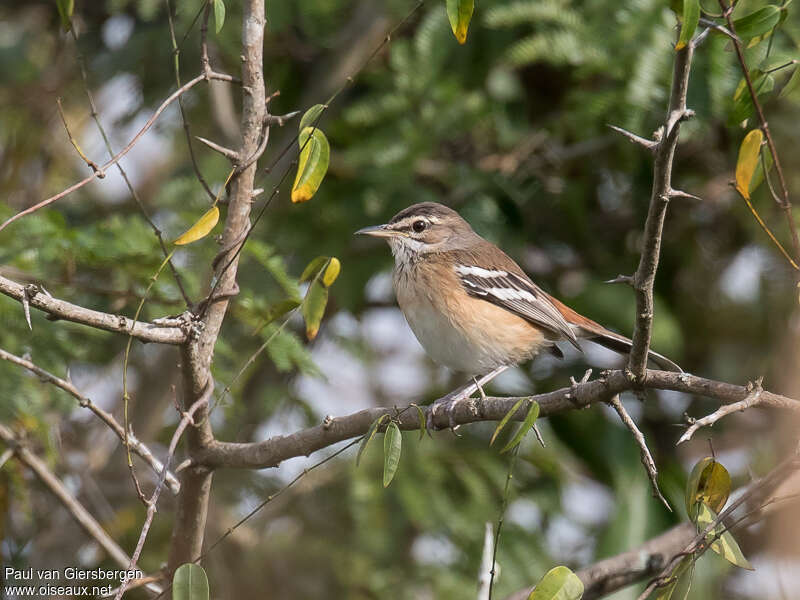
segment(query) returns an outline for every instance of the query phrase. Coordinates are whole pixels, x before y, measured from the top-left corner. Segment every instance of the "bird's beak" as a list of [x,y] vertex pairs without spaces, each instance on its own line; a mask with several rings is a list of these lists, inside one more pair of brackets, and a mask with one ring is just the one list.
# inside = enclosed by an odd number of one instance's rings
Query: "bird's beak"
[[388,238],[397,236],[398,232],[389,228],[387,224],[372,226],[363,228],[355,232],[354,235],[367,235],[375,237],[381,237]]

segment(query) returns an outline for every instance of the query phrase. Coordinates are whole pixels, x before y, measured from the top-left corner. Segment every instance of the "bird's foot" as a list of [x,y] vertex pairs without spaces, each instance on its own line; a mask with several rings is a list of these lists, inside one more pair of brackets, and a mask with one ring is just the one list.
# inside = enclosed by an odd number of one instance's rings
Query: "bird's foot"
[[459,425],[455,423],[455,409],[459,403],[470,398],[472,391],[472,384],[468,384],[438,399],[431,405],[427,418],[427,426],[428,430],[433,430],[444,429],[435,425],[435,421],[438,414],[443,413],[448,417],[449,428],[454,434],[458,436],[457,430]]

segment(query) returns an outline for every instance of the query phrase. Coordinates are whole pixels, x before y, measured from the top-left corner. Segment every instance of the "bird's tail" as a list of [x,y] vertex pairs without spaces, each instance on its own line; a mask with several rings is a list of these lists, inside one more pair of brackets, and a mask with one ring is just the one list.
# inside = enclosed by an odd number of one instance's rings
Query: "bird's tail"
[[[577,337],[589,340],[621,354],[629,354],[632,347],[632,341],[628,338],[607,329],[594,321],[583,316],[551,296],[551,300],[572,327]],[[683,372],[680,366],[666,357],[650,349],[647,358],[660,368],[664,370],[679,372]]]
[[[600,327],[602,331],[587,331],[582,328],[580,337],[582,337],[621,354],[629,354],[632,347],[632,341],[625,337]],[[661,369],[669,371],[683,372],[680,366],[665,356],[652,350],[648,350],[648,359]]]

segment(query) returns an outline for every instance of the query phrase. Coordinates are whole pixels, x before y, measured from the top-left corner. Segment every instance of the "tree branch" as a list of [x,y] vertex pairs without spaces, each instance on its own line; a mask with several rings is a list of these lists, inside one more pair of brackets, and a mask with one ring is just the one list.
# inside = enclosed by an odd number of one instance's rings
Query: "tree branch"
[[187,338],[186,333],[179,327],[165,327],[150,323],[132,320],[124,316],[105,313],[89,309],[54,298],[38,286],[32,285],[24,286],[0,275],[0,293],[61,319],[112,332],[128,334],[144,342],[152,342],[177,345],[183,344]]
[[[41,379],[58,387],[67,392],[77,399],[81,407],[88,408],[101,420],[123,441],[125,440],[125,433],[123,428],[112,415],[96,405],[89,398],[85,396],[69,381],[58,377],[43,369],[30,361],[0,349],[0,359],[8,361],[23,367],[34,373]],[[163,463],[154,456],[148,447],[134,436],[133,432],[129,432],[128,437],[130,449],[148,463],[156,474],[160,474],[163,468]],[[175,495],[179,492],[180,484],[175,476],[168,471],[166,477],[167,484]]]
[[[416,410],[399,410],[395,408],[370,408],[342,417],[327,417],[322,424],[287,435],[276,436],[264,441],[251,443],[239,443],[215,441],[193,456],[196,465],[206,467],[261,468],[276,467],[283,461],[296,456],[307,456],[318,450],[338,442],[363,435],[377,418],[385,414],[396,417],[400,428],[407,430],[420,429],[419,416]],[[530,397],[540,404],[540,419],[608,400],[615,395],[637,387],[623,370],[605,371],[600,378]],[[751,392],[747,387],[720,382],[682,373],[647,370],[644,384],[645,388],[679,391],[713,398],[725,404],[741,401]],[[471,399],[455,404],[452,416],[454,424],[459,425],[482,421],[500,421],[519,399],[490,397],[480,404],[480,413]],[[761,395],[761,405],[800,411],[800,401],[765,391]],[[433,425],[443,428],[449,427],[449,417],[440,411],[431,417]],[[524,420],[525,409],[519,409],[512,419]],[[423,417],[428,418],[430,407],[422,407]]]
[[672,189],[671,181],[673,162],[681,121],[691,115],[686,105],[689,76],[695,43],[691,42],[675,53],[672,88],[663,132],[655,150],[653,185],[644,232],[643,246],[638,267],[634,277],[637,311],[628,368],[637,382],[643,382],[646,372],[647,359],[651,338],[654,308],[653,287],[658,264],[665,217]]
[[[658,573],[669,558],[682,550],[696,536],[696,529],[686,521],[633,549],[609,558],[604,559],[582,569],[576,573],[584,584],[584,594],[581,600],[589,600],[600,598],[624,587]],[[519,591],[507,597],[506,600],[526,600],[534,586]]]

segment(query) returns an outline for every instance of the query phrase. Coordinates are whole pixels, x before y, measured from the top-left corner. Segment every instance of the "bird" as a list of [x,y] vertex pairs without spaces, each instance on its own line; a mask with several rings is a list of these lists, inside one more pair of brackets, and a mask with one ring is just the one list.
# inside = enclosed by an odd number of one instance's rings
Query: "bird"
[[[622,354],[628,354],[632,346],[631,340],[578,313],[536,285],[516,262],[497,246],[480,236],[455,210],[436,202],[424,202],[412,205],[396,214],[388,223],[359,229],[354,234],[385,238],[394,257],[393,284],[398,305],[414,334],[427,353],[436,363],[471,376],[482,398],[486,396],[477,377],[495,375],[503,370],[531,359],[544,351],[564,357],[556,342],[565,341],[582,350],[577,340],[586,339]],[[678,364],[651,349],[647,358],[661,369],[682,372]],[[438,400],[434,405],[445,405],[452,427],[454,403],[461,389]]]

